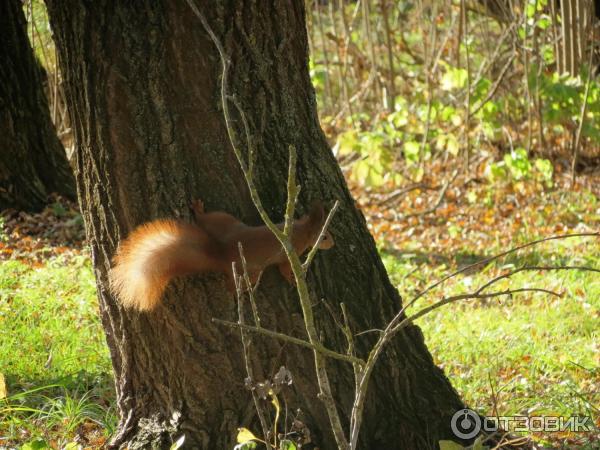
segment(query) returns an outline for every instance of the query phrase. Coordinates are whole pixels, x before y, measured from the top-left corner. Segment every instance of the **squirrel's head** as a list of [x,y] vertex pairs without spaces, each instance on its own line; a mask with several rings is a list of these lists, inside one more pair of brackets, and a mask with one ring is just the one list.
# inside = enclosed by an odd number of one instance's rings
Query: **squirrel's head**
[[329,249],[334,246],[334,241],[332,236],[330,232],[328,231],[327,230],[321,241],[319,245],[319,249]]
[[[315,239],[319,236],[326,219],[326,217],[323,205],[320,201],[316,201],[312,203],[308,216],[311,224],[313,228],[315,235]],[[318,249],[329,249],[334,246],[334,241],[332,236],[329,230],[327,230],[324,235],[319,245]]]

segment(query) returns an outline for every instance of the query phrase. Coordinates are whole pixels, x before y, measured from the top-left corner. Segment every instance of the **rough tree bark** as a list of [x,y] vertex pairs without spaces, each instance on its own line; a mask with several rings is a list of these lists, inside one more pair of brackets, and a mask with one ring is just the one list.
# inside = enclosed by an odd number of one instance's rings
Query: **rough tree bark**
[[[165,447],[173,438],[185,433],[188,448],[231,449],[236,427],[249,424],[253,416],[252,398],[242,385],[245,377],[239,335],[210,322],[213,317],[236,321],[236,304],[219,277],[199,276],[177,281],[168,289],[163,305],[150,315],[122,310],[107,290],[107,271],[118,241],[140,223],[158,217],[177,216],[189,221],[189,201],[200,196],[209,210],[226,210],[250,224],[259,222],[228,140],[219,100],[220,63],[215,47],[185,1],[141,2],[47,0],[51,24],[56,36],[76,143],[76,180],[98,283],[100,311],[113,363],[121,423],[112,445],[127,445],[131,448]],[[381,328],[400,307],[400,296],[390,283],[364,219],[356,207],[318,123],[314,91],[309,78],[304,6],[302,1],[239,1],[203,2],[201,7],[231,56],[230,89],[246,113],[257,148],[255,181],[273,219],[282,219],[289,144],[298,149],[298,180],[302,187],[300,213],[314,199],[342,203],[331,227],[337,246],[316,258],[310,277],[318,323],[326,345],[343,352],[347,344],[323,302],[339,315],[339,302],[346,302],[354,333]],[[443,374],[434,364],[415,325],[393,341],[380,362],[371,385],[360,448],[419,449],[435,448],[439,439],[451,438],[450,417],[463,404]],[[285,364],[295,376],[287,401],[290,411],[300,408],[320,449],[336,448],[317,391],[311,352],[264,338],[255,338],[255,349],[266,377]],[[288,287],[276,271],[268,270],[260,284],[259,305],[263,326],[305,338],[295,291]],[[350,410],[353,391],[353,372],[347,364],[330,362],[332,382],[345,420]],[[363,355],[374,341],[374,332],[356,337],[358,349]]]
[[28,210],[40,209],[45,203],[49,193],[56,192],[71,198],[75,198],[75,183],[64,149],[57,136],[51,119],[38,65],[26,33],[26,21],[20,0],[4,0],[0,5],[0,210],[10,207]]

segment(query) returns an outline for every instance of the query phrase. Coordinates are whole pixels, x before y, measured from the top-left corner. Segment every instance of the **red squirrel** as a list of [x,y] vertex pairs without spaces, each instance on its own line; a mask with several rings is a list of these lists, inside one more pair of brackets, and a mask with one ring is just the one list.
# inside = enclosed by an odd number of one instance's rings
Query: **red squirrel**
[[[255,283],[264,269],[275,264],[288,282],[293,283],[293,275],[287,258],[280,243],[266,226],[248,226],[233,216],[224,212],[205,212],[203,202],[198,200],[192,204],[197,225],[171,220],[157,220],[140,225],[121,243],[113,259],[113,266],[109,274],[110,288],[124,306],[142,311],[149,311],[157,307],[168,284],[175,277],[195,273],[215,272],[225,274],[228,291],[233,291],[232,261],[240,273],[241,269],[238,242],[241,242],[251,283]],[[292,229],[292,244],[299,256],[316,243],[326,218],[321,204],[314,204],[308,214],[294,221]],[[330,249],[335,242],[328,231],[319,245],[319,249]]]

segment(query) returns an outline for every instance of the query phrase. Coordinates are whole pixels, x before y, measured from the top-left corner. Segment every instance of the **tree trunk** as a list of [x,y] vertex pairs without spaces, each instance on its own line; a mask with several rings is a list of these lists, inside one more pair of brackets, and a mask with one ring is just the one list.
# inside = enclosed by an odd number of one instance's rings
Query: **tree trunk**
[[[113,363],[121,423],[112,444],[133,448],[167,447],[171,440],[185,433],[188,448],[232,449],[236,426],[252,426],[253,405],[250,393],[244,389],[245,372],[239,335],[211,322],[213,317],[236,321],[236,301],[226,293],[221,277],[193,276],[173,283],[157,312],[141,314],[122,309],[107,290],[107,271],[118,242],[139,223],[160,217],[190,218],[189,202],[199,196],[209,210],[224,210],[251,224],[260,223],[228,140],[219,99],[220,63],[215,47],[184,0],[131,2],[47,0],[51,24],[56,36],[76,145],[76,180],[98,283],[100,311]],[[399,295],[389,281],[363,217],[356,208],[318,123],[314,90],[309,79],[305,13],[302,1],[253,2],[231,1],[214,4],[205,1],[201,7],[231,57],[230,90],[244,110],[257,146],[255,176],[261,195],[272,218],[281,220],[285,203],[288,147],[292,143],[298,150],[298,179],[302,188],[300,213],[316,198],[330,205],[337,199],[341,205],[331,228],[337,246],[317,256],[310,275],[318,325],[326,345],[343,352],[347,345],[325,302],[338,317],[342,301],[348,306],[353,333],[381,328],[401,306]],[[463,404],[439,368],[434,365],[418,327],[410,327],[390,344],[375,372],[366,408],[360,449],[434,449],[440,439],[451,438],[450,417]],[[260,337],[254,337],[255,369],[265,378],[284,365],[291,370],[295,380],[286,398],[290,416],[299,407],[316,445],[323,450],[336,448],[319,398],[311,351]],[[305,338],[296,295],[275,270],[266,271],[259,290],[259,308],[263,326]],[[353,368],[333,360],[329,366],[338,404],[347,420],[353,397]],[[373,332],[355,337],[359,355],[364,356],[376,338]]]
[[40,209],[45,203],[49,193],[56,192],[71,198],[75,198],[75,186],[72,173],[63,147],[58,138],[51,120],[46,97],[43,90],[39,68],[26,33],[26,21],[20,0],[5,0],[0,3],[0,83],[0,210],[10,207],[28,210]]
[[512,10],[512,2],[505,0],[478,0],[478,3],[483,6],[486,13],[497,20],[503,23],[508,23],[514,20],[514,14]]
[[579,73],[583,64],[587,62],[586,54],[593,43],[592,32],[593,20],[596,20],[595,2],[591,0],[564,0],[560,2],[554,1],[550,4],[554,22],[555,32],[558,36],[555,46],[557,65],[557,71],[560,75],[566,72],[573,76],[577,76]]

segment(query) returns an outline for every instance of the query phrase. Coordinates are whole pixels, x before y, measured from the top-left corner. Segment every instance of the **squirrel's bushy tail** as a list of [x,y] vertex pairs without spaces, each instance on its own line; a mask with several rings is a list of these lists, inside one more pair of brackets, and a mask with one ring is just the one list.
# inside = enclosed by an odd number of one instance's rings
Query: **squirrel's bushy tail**
[[171,220],[159,220],[142,225],[136,229],[121,243],[113,261],[113,267],[110,271],[109,278],[111,289],[125,307],[145,311],[154,309],[160,302],[161,297],[170,280],[180,275],[209,270],[215,270],[215,264],[210,255],[208,236],[202,230],[187,224]]

